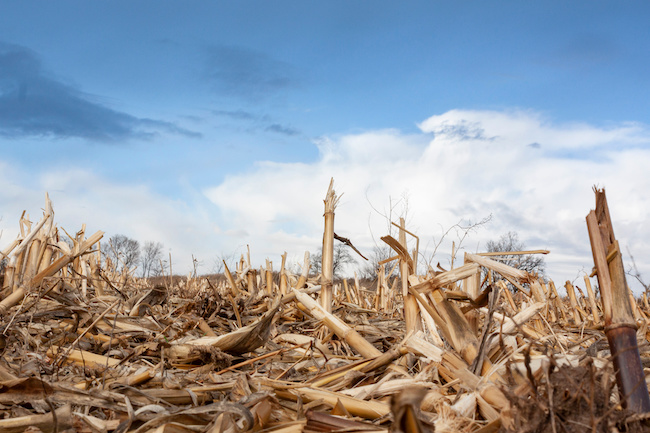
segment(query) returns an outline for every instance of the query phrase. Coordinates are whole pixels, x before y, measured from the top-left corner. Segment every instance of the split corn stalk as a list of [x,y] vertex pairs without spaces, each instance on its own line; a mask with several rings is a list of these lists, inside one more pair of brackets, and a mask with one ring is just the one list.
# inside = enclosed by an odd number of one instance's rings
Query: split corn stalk
[[650,400],[636,340],[636,325],[629,296],[629,289],[626,282],[621,253],[619,244],[615,237],[604,190],[594,189],[596,197],[596,209],[590,211],[586,218],[589,236],[601,294],[606,332],[615,367],[618,387],[624,406],[637,413],[650,412]]

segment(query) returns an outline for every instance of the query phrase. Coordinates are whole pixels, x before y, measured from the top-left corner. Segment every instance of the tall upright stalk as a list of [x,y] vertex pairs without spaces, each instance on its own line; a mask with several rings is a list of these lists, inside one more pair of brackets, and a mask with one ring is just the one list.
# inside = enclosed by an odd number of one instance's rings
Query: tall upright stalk
[[[418,304],[416,299],[409,292],[409,280],[410,271],[414,271],[415,261],[412,261],[410,266],[409,262],[401,258],[400,261],[400,271],[402,291],[404,302],[404,311],[406,328],[407,332],[414,332],[421,329],[421,323]],[[400,218],[400,222],[399,243],[405,251],[408,251],[407,247],[405,226],[405,222],[404,218]]]
[[322,275],[322,279],[321,283],[322,287],[320,299],[322,307],[330,314],[332,310],[333,263],[334,243],[334,223],[335,209],[339,199],[336,195],[333,186],[333,179],[332,177],[324,202],[324,229],[322,251],[322,264],[321,269]]
[[627,286],[619,244],[615,237],[604,190],[594,189],[596,196],[596,209],[590,211],[586,218],[593,256],[602,299],[605,331],[614,363],[619,391],[624,406],[636,412],[650,412],[650,399],[640,358],[636,336],[636,324]]

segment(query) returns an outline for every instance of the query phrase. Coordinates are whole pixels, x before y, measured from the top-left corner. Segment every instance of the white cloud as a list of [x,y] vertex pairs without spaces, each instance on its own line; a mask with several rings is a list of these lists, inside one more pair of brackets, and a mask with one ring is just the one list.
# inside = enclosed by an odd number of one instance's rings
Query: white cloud
[[[0,243],[4,246],[18,235],[18,219],[23,210],[27,210],[33,223],[41,219],[45,191],[49,191],[55,214],[55,223],[73,236],[86,223],[87,236],[99,230],[106,232],[103,242],[115,234],[123,234],[143,242],[149,240],[162,241],[167,252],[171,251],[174,265],[184,272],[189,269],[192,254],[205,253],[206,249],[203,242],[214,223],[205,218],[200,205],[187,203],[156,194],[144,185],[129,185],[110,181],[85,170],[59,170],[55,169],[30,180],[24,174],[20,176],[27,186],[22,188],[20,198],[15,194],[2,196],[4,204],[0,223],[3,233]],[[7,177],[0,179],[0,191],[11,191]]]
[[[336,232],[350,238],[363,250],[370,251],[374,239],[386,233],[386,222],[372,207],[386,213],[390,196],[394,200],[408,196],[408,228],[420,236],[422,246],[435,244],[445,230],[458,222],[478,221],[491,214],[492,222],[467,238],[463,246],[470,250],[481,249],[485,242],[511,230],[517,231],[530,248],[549,248],[553,252],[547,259],[550,276],[560,284],[592,266],[585,217],[594,204],[593,185],[607,188],[611,210],[618,238],[633,250],[641,249],[650,237],[644,219],[650,210],[650,201],[644,197],[650,189],[650,176],[644,175],[650,156],[650,132],[644,125],[626,124],[604,128],[586,124],[554,124],[535,112],[523,111],[502,112],[453,110],[438,116],[433,116],[419,124],[423,134],[406,136],[394,130],[375,131],[324,139],[318,143],[322,156],[312,164],[262,163],[252,172],[229,178],[219,186],[205,190],[206,195],[221,209],[233,226],[240,224],[247,228],[246,242],[265,245],[267,251],[295,250],[291,237],[305,236],[305,245],[312,241],[311,250],[317,249],[321,239],[323,200],[330,177],[334,177],[336,192],[344,194],[336,213]],[[448,264],[448,256],[441,254],[439,258],[443,266]],[[443,245],[439,251],[449,254],[450,245]],[[642,269],[650,275],[650,265]]]
[[[468,224],[492,215],[492,221],[466,237],[462,246],[468,251],[482,250],[486,242],[508,231],[516,231],[529,248],[549,248],[552,252],[547,259],[549,274],[560,288],[568,278],[582,284],[581,272],[588,272],[592,265],[585,216],[594,205],[592,186],[606,187],[615,232],[625,252],[628,245],[641,271],[650,278],[650,264],[644,263],[644,254],[650,247],[650,230],[645,220],[650,212],[650,176],[646,175],[650,159],[650,129],[642,124],[625,124],[602,127],[585,124],[556,124],[545,119],[540,114],[528,111],[501,112],[452,110],[421,122],[421,133],[407,135],[392,129],[326,137],[318,141],[319,159],[309,163],[258,162],[248,171],[226,177],[222,183],[195,191],[188,184],[182,198],[170,198],[143,184],[128,184],[99,176],[88,170],[64,170],[54,168],[38,176],[0,162],[0,199],[3,203],[0,248],[16,237],[19,214],[26,208],[35,222],[40,217],[44,192],[50,191],[58,224],[72,233],[88,222],[88,232],[103,230],[109,234],[122,233],[141,241],[158,240],[172,251],[175,271],[188,272],[192,254],[204,263],[202,271],[209,272],[216,256],[243,252],[249,244],[255,266],[270,258],[278,268],[281,254],[286,251],[293,262],[302,262],[304,250],[317,251],[322,240],[323,201],[331,176],[335,179],[336,192],[343,195],[336,212],[335,231],[348,238],[363,252],[368,254],[388,229],[386,218],[391,206],[395,222],[408,203],[407,228],[419,236],[422,252],[430,254],[444,232],[458,222]],[[452,241],[459,241],[453,230],[437,251],[432,263],[448,267]]]
[[603,146],[627,146],[648,145],[648,129],[643,125],[632,122],[601,128],[583,123],[554,124],[537,112],[520,110],[504,111],[451,110],[441,115],[432,116],[419,124],[423,131],[433,133],[440,139],[447,139],[451,141],[458,141],[462,138],[468,139],[478,137],[516,146],[527,144],[538,143],[540,148],[547,150],[559,150],[564,151],[588,149],[598,149]]

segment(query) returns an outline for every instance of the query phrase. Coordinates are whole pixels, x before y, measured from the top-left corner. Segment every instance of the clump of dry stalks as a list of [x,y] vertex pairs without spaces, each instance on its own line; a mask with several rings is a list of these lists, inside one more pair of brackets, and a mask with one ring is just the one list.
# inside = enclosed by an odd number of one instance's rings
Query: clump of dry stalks
[[[623,410],[603,330],[603,307],[585,275],[584,291],[567,282],[567,297],[560,296],[554,283],[500,263],[494,255],[466,254],[460,267],[419,276],[416,266],[417,251],[407,251],[406,235],[413,236],[401,221],[398,239],[384,237],[396,255],[386,262],[372,287],[356,279],[335,284],[327,277],[292,274],[284,265],[274,274],[270,262],[258,270],[244,257],[220,279],[196,277],[142,280],[101,260],[99,246],[101,231],[87,238],[83,227],[72,239],[72,247],[60,240],[49,198],[42,218],[35,226],[23,214],[20,237],[1,252],[9,260],[2,278],[0,313],[2,356],[0,363],[0,432],[42,431],[47,432],[322,432],[343,431],[386,432],[584,432],[640,431],[646,418]],[[629,295],[642,361],[647,361],[648,317],[650,310],[645,296],[639,303]],[[325,237],[334,236],[332,228],[336,196],[331,186],[326,199]],[[331,295],[318,296],[331,283]],[[323,268],[330,266],[324,250]],[[309,257],[306,253],[304,270],[309,269]]]
[[[584,361],[577,366],[559,366],[555,364],[553,356],[549,356],[549,364],[542,375],[534,376],[527,362],[528,383],[503,388],[511,404],[514,423],[504,431],[525,433],[538,432],[609,432],[616,431],[639,432],[646,431],[648,427],[641,422],[643,418],[635,417],[631,412],[621,410],[615,390],[616,382],[611,365],[597,368],[591,357],[586,357]],[[515,384],[512,378],[508,383]]]

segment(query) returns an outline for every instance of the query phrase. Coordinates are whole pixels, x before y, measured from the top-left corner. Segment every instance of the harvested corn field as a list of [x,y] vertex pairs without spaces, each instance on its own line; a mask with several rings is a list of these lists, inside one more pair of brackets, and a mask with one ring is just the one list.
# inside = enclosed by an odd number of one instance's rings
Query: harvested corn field
[[566,282],[564,297],[553,282],[501,263],[498,254],[465,254],[463,263],[452,269],[417,274],[414,256],[406,247],[406,237],[412,235],[401,222],[398,240],[388,235],[381,239],[395,251],[372,284],[355,280],[333,281],[331,272],[336,196],[330,184],[325,203],[322,274],[309,277],[309,255],[299,276],[282,267],[279,273],[257,268],[243,256],[236,269],[227,269],[223,278],[205,277],[138,279],[127,269],[120,272],[100,255],[101,232],[87,234],[83,227],[66,243],[61,240],[49,199],[40,222],[32,225],[23,214],[20,237],[1,252],[7,260],[2,279],[0,389],[0,432],[270,432],[287,433],[348,431],[397,432],[589,432],[644,431],[649,402],[644,369],[650,362],[648,318],[650,310],[646,296],[635,300],[627,286],[604,192],[596,189],[596,208],[587,219],[598,280],[585,277],[583,289]]

